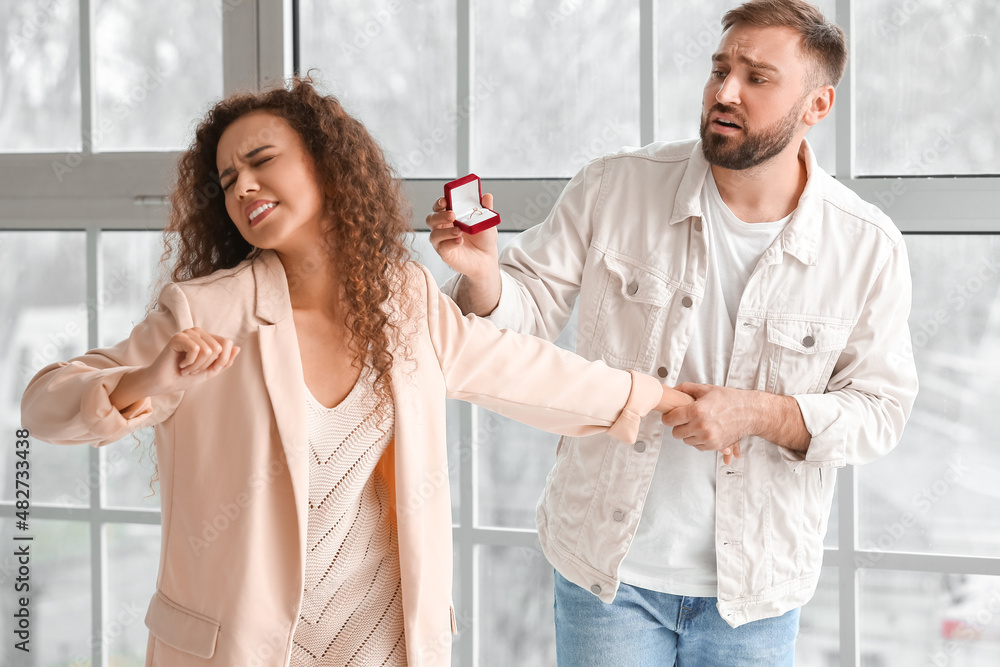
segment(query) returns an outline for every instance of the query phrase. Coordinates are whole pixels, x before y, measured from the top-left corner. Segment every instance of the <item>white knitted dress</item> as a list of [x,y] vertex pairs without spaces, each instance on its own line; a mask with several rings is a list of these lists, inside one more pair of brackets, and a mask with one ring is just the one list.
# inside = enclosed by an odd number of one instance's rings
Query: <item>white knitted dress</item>
[[398,546],[386,482],[374,469],[393,435],[394,412],[381,420],[374,411],[377,400],[369,373],[364,373],[346,398],[334,408],[325,408],[306,390],[309,450],[309,506],[306,569],[303,603],[293,638],[290,667],[333,666],[397,667],[406,664]]

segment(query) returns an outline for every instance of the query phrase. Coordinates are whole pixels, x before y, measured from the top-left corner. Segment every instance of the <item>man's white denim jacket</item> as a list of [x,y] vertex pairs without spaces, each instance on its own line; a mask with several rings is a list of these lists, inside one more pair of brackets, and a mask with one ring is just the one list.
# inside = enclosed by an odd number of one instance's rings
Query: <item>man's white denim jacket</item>
[[[804,456],[754,436],[742,440],[742,456],[726,466],[717,454],[716,544],[719,612],[733,626],[781,614],[810,600],[818,582],[837,468],[871,461],[888,453],[899,441],[918,389],[907,320],[912,292],[907,257],[901,233],[879,209],[863,200],[819,168],[806,141],[799,154],[808,167],[808,181],[792,219],[753,270],[739,306],[727,386],[792,395],[797,401],[812,439]],[[578,354],[616,367],[650,373],[674,385],[691,337],[706,284],[707,237],[703,230],[700,194],[708,167],[698,142],[659,143],[590,161],[568,184],[546,221],[520,235],[502,251],[502,296],[490,319],[501,326],[555,340],[579,299]],[[619,586],[618,569],[634,536],[661,446],[664,427],[655,411],[643,420],[636,445],[626,445],[605,435],[562,439],[537,510],[538,535],[548,560],[568,579],[611,603]]]

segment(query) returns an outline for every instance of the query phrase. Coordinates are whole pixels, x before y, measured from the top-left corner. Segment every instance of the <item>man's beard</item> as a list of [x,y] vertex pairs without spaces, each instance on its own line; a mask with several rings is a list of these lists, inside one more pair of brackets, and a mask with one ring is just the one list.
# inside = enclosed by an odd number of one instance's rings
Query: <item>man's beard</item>
[[[743,170],[758,166],[774,157],[783,151],[793,139],[798,127],[801,111],[799,103],[795,104],[784,117],[768,128],[759,132],[745,132],[740,143],[740,135],[725,135],[717,133],[708,134],[709,116],[716,111],[741,119],[730,107],[717,103],[703,116],[700,133],[703,155],[710,164],[732,170]],[[746,125],[741,123],[745,131]]]

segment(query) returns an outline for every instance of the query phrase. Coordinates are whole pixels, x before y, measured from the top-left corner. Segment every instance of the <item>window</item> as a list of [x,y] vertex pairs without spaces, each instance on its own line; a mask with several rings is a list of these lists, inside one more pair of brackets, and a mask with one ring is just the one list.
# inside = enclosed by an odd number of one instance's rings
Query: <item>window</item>
[[[79,355],[86,351],[88,326],[85,234],[78,231],[0,231],[0,251],[3,280],[4,339],[3,352],[3,426],[9,434],[18,428],[20,398],[27,383],[38,370],[56,361]],[[86,478],[88,470],[88,453],[85,448],[32,447],[31,462],[34,473],[31,486],[33,502],[57,503],[82,507],[89,505],[91,489],[86,483],[78,486],[75,481]],[[13,478],[14,460],[12,456],[4,458],[0,466],[8,480],[3,485],[2,500],[9,503],[15,499]]]
[[916,234],[906,237],[914,281],[914,304],[910,320],[914,355],[920,371],[921,389],[900,448],[883,459],[858,469],[860,513],[858,526],[860,545],[867,550],[880,551],[983,556],[995,555],[1000,535],[1000,520],[991,510],[999,496],[991,477],[1000,467],[1000,454],[991,445],[992,435],[1000,426],[1000,415],[990,408],[1000,397],[997,363],[1000,358],[1000,235],[947,236]]
[[0,23],[5,27],[0,43],[4,45],[4,56],[0,64],[0,90],[5,101],[0,107],[0,149],[4,152],[35,152],[55,150],[79,150],[82,144],[79,131],[81,120],[80,83],[79,6],[74,2],[48,3],[36,2],[4,3],[0,8]]
[[[223,95],[307,69],[373,130],[399,171],[414,209],[415,252],[441,283],[451,274],[429,247],[423,219],[445,181],[475,170],[503,213],[501,243],[544,218],[570,175],[588,160],[626,145],[694,137],[709,57],[722,31],[718,18],[738,0],[695,2],[530,0],[379,0],[373,3],[314,0],[242,1],[32,0],[0,5],[0,192],[1,424],[8,435],[18,427],[20,394],[31,375],[45,365],[121,339],[142,316],[156,282],[169,183],[178,155],[206,108]],[[910,324],[922,390],[900,447],[882,461],[841,472],[819,589],[802,614],[797,663],[805,667],[994,664],[1000,656],[997,491],[1000,457],[991,445],[1000,380],[1000,247],[996,63],[987,47],[998,39],[999,10],[991,0],[900,2],[896,0],[821,0],[819,6],[848,30],[852,51],[849,73],[837,91],[837,112],[809,134],[822,165],[864,198],[882,207],[905,233],[915,288]],[[39,585],[33,638],[44,664],[142,665],[147,635],[142,619],[155,584],[160,522],[149,431],[103,448],[57,447],[32,441],[32,533],[39,549],[32,580]],[[533,512],[558,440],[462,402],[449,402],[448,437],[455,544],[455,600],[460,632],[453,651],[455,665],[553,664],[552,569],[539,549]],[[12,456],[0,457],[0,540],[9,545],[15,532]],[[9,581],[14,559],[0,555],[0,581]],[[559,341],[571,350],[575,344],[575,318]],[[5,643],[0,664],[18,664]]]
[[904,176],[997,174],[1000,137],[995,129],[1000,121],[996,100],[1000,82],[1000,67],[990,48],[1000,36],[1000,6],[992,2],[881,2],[856,2],[855,56],[861,66],[857,68],[857,99],[856,166],[858,175],[895,175]]
[[471,169],[477,173],[500,177],[571,176],[583,163],[621,145],[639,144],[639,42],[636,38],[639,21],[638,0],[592,0],[586,3],[557,1],[500,3],[481,0],[471,3],[473,18],[472,78],[475,84],[470,99],[472,130]]
[[323,0],[303,0],[299,3],[300,39],[299,52],[302,72],[316,74],[324,89],[342,98],[346,109],[364,120],[375,137],[386,146],[400,174],[407,178],[445,177],[455,172],[456,148],[455,129],[459,119],[456,109],[456,7],[455,3],[402,1],[373,3],[354,0],[332,4]]
[[126,0],[97,0],[92,4],[94,105],[95,113],[90,141],[95,151],[177,150],[186,145],[193,135],[192,121],[203,114],[209,103],[222,96],[222,6],[220,2],[180,3],[163,1],[137,3]]

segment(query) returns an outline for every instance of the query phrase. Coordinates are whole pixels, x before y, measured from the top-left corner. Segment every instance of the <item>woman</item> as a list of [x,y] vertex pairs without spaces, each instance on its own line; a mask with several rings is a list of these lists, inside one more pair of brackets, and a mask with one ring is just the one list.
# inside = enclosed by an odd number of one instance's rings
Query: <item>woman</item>
[[409,261],[403,239],[409,228],[399,187],[372,137],[331,98],[319,96],[308,80],[294,80],[290,88],[234,96],[216,105],[198,128],[193,145],[181,158],[168,232],[176,232],[180,245],[172,282],[162,289],[155,309],[119,344],[41,369],[22,399],[22,421],[38,438],[56,443],[105,445],[142,426],[154,425],[162,495],[162,544],[157,589],[145,619],[150,631],[146,665],[446,665],[455,621],[451,601],[451,517],[445,445],[445,396],[462,398],[552,432],[580,435],[607,430],[626,442],[635,440],[640,418],[653,408],[663,411],[691,400],[651,378],[589,362],[532,337],[502,332],[483,320],[462,317],[453,303],[439,293],[428,271]]

